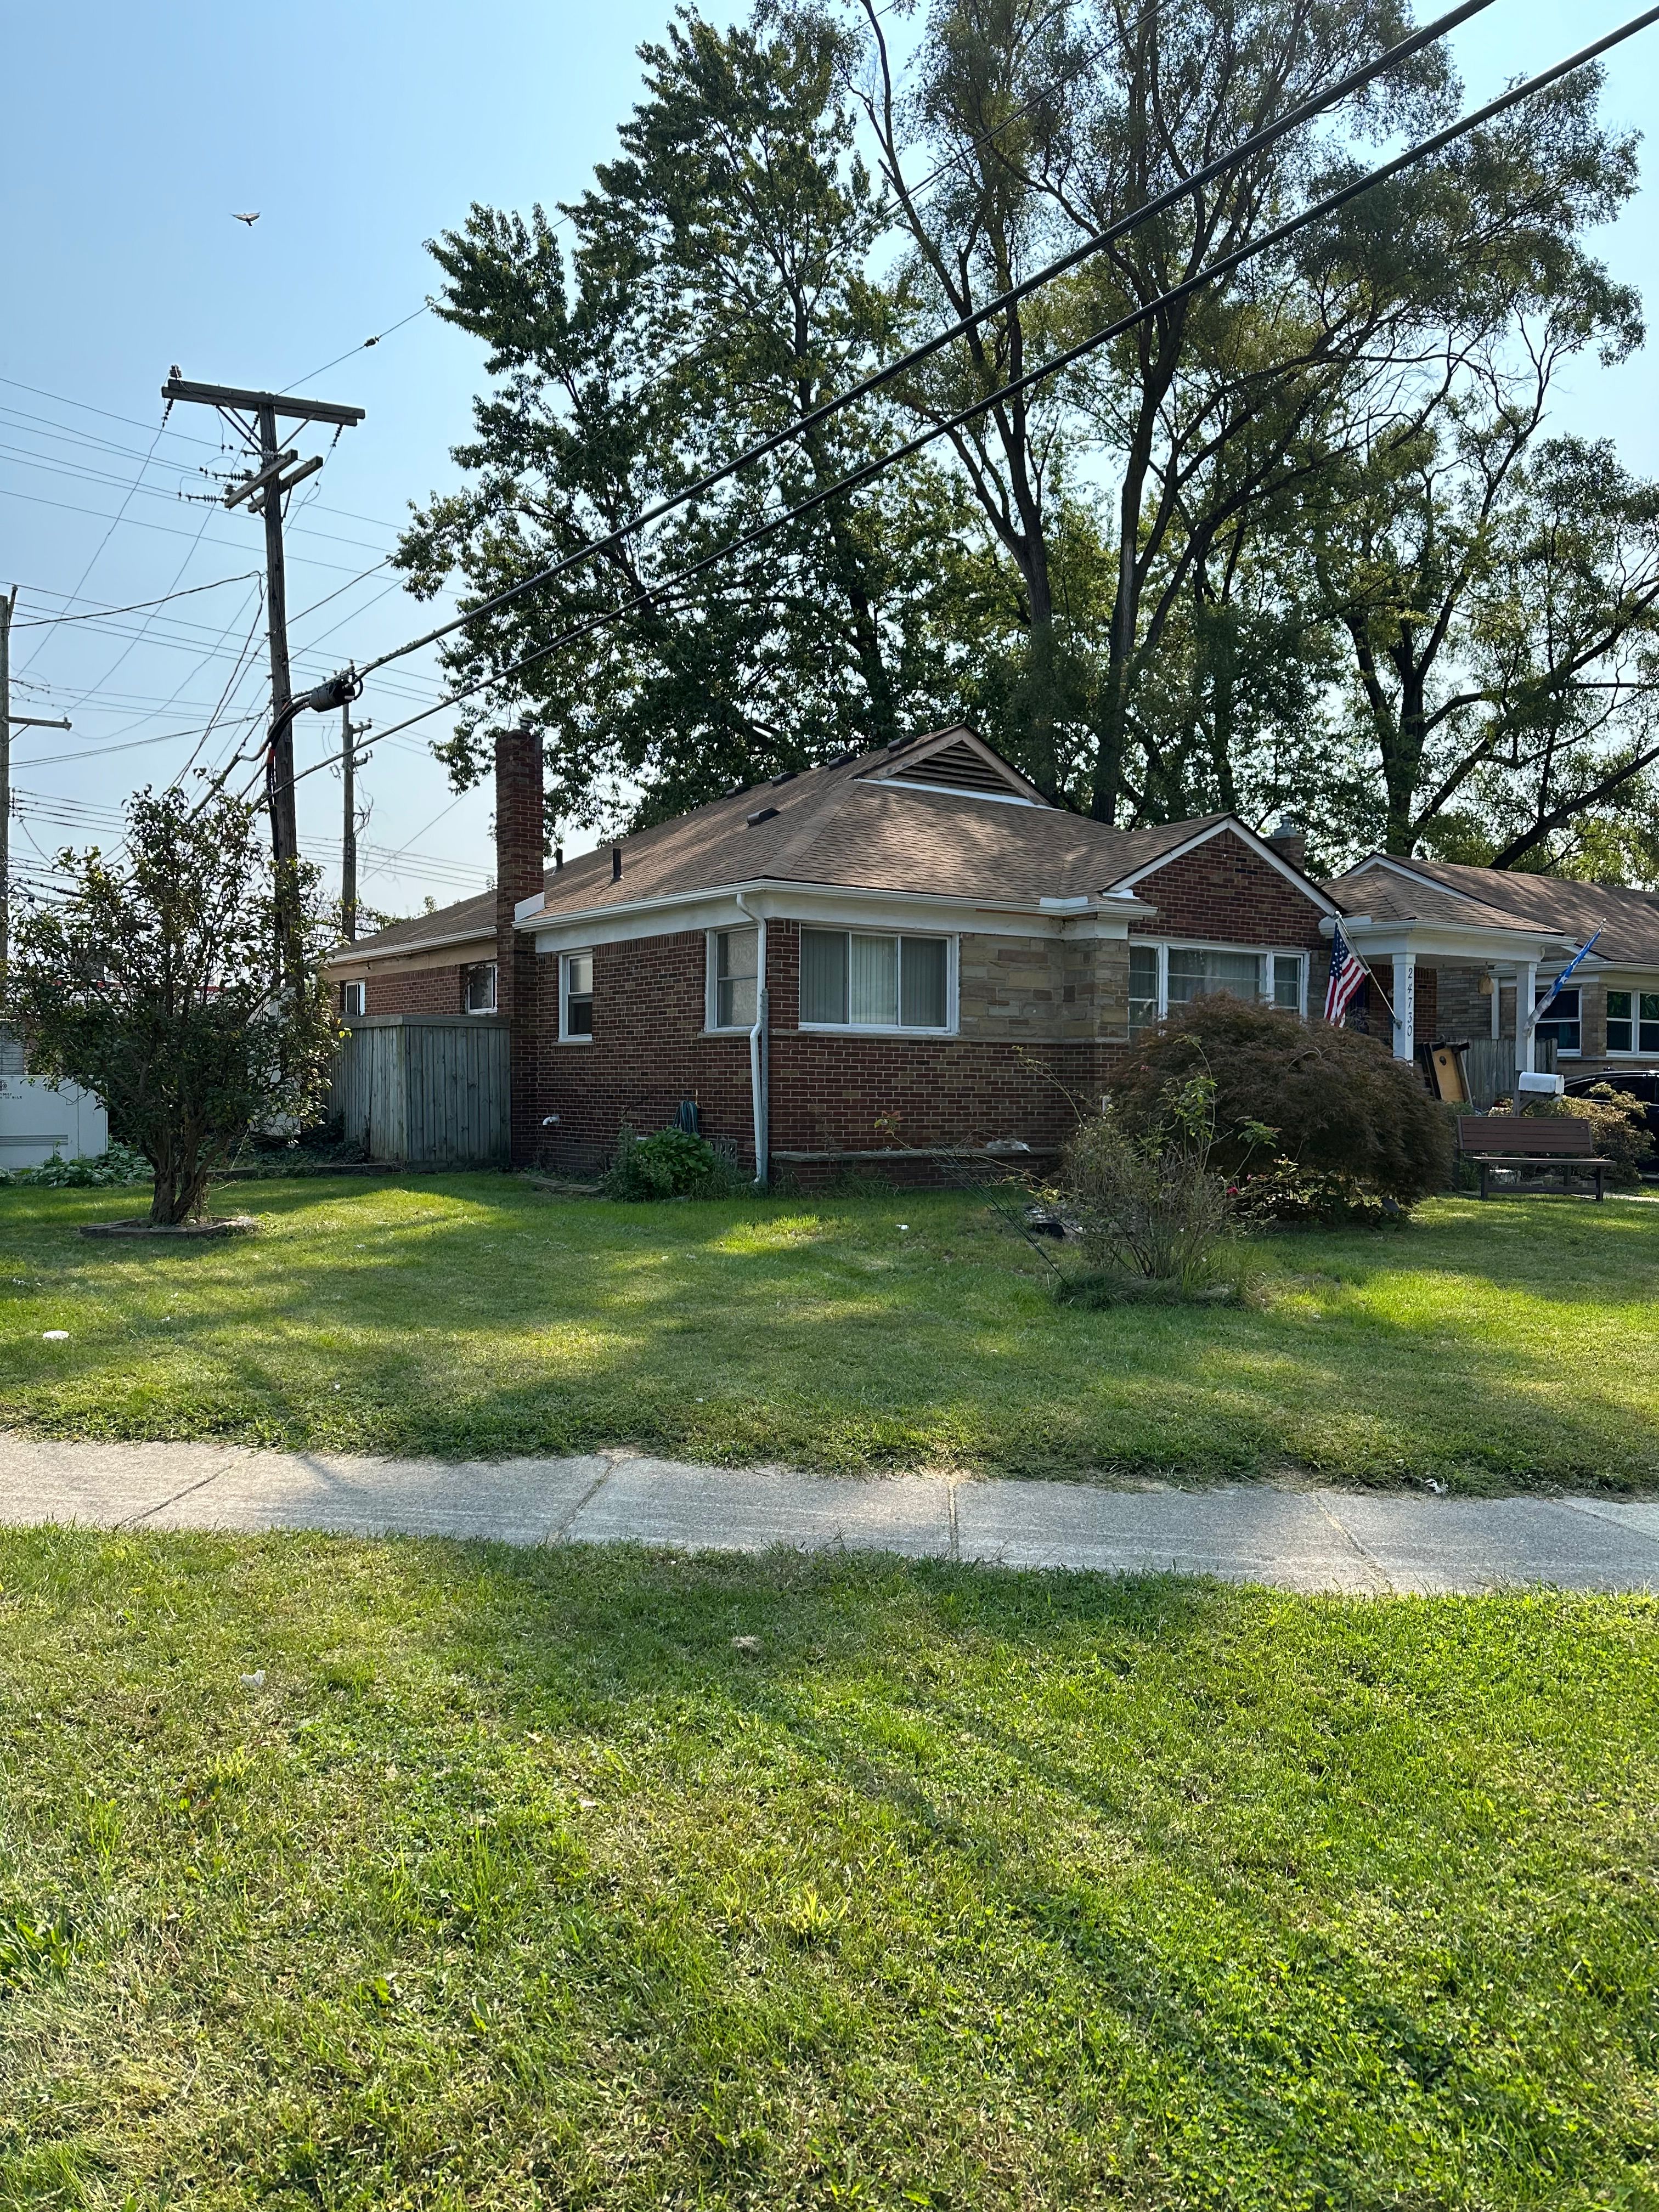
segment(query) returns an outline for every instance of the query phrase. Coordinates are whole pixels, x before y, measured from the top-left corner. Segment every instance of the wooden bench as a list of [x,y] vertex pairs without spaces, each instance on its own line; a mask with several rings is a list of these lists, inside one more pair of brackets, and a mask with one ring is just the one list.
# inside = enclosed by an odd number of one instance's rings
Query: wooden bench
[[1559,1171],[1565,1191],[1571,1176],[1583,1171],[1594,1175],[1595,1200],[1602,1200],[1605,1175],[1613,1164],[1594,1154],[1591,1124],[1583,1120],[1555,1116],[1491,1115],[1460,1117],[1458,1126],[1459,1149],[1480,1171],[1480,1198],[1489,1197],[1488,1177],[1492,1168]]

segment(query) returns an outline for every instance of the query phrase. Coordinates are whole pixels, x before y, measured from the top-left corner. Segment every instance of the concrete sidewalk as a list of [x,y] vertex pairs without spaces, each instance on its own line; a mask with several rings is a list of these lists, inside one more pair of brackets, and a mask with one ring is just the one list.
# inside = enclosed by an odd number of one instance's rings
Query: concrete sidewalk
[[1474,1500],[1255,1485],[1207,1491],[1115,1490],[1079,1483],[903,1477],[849,1479],[684,1465],[620,1450],[576,1458],[452,1464],[261,1451],[204,1443],[112,1444],[50,1442],[0,1432],[0,1523],[252,1532],[285,1528],[358,1534],[437,1534],[520,1543],[631,1541],[690,1549],[848,1548],[1006,1565],[1204,1574],[1305,1591],[1468,1591],[1536,1583],[1595,1589],[1659,1590],[1659,1502],[1623,1503],[1589,1498]]

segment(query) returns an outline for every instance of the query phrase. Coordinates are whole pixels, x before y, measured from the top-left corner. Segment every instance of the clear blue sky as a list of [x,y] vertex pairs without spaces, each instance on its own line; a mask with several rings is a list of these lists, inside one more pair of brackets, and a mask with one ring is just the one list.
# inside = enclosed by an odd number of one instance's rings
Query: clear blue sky
[[[480,356],[471,342],[425,314],[333,368],[322,366],[418,307],[433,278],[422,240],[462,219],[471,199],[521,207],[574,197],[636,94],[638,44],[662,29],[665,0],[613,0],[604,9],[481,0],[464,8],[433,0],[301,0],[272,14],[199,3],[144,9],[96,4],[9,10],[0,192],[5,298],[0,314],[0,578],[22,586],[18,623],[247,575],[261,561],[258,522],[180,498],[219,458],[216,417],[179,410],[146,470],[169,365],[204,380],[305,389],[368,408],[291,513],[289,599],[299,671],[316,674],[408,636],[428,618],[377,572],[410,501],[448,480],[447,447],[465,432]],[[230,683],[228,716],[202,757],[221,758],[239,714],[259,708],[264,663],[258,649],[234,672],[256,613],[250,582],[237,580],[146,617],[16,633],[17,711],[71,714],[74,733],[18,732],[15,779],[27,810],[13,852],[100,836],[126,790],[182,767],[203,721]],[[403,859],[364,862],[364,897],[398,911],[481,887],[489,867],[486,792],[453,803],[421,730],[377,756],[364,781],[375,810],[366,843]],[[1472,100],[1618,22],[1635,0],[1500,0],[1457,40]],[[1650,355],[1613,374],[1581,364],[1562,396],[1560,420],[1617,439],[1630,465],[1659,474]],[[1614,60],[1605,106],[1610,119],[1637,125],[1659,110],[1659,28]],[[1603,242],[1618,273],[1659,293],[1654,194],[1646,189]],[[408,663],[359,710],[381,726],[437,694],[430,665]],[[301,841],[322,857],[338,836],[338,786],[325,773],[301,785]],[[301,762],[336,749],[337,725],[299,725]]]

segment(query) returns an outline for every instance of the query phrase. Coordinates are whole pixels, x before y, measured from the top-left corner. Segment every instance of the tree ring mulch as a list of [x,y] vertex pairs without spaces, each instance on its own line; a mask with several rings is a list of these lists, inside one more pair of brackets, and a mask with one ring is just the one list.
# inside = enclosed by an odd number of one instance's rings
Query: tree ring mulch
[[79,1232],[83,1237],[105,1238],[152,1237],[165,1239],[213,1239],[249,1233],[258,1228],[257,1218],[245,1214],[174,1224],[156,1224],[143,1218],[106,1223],[80,1224]]

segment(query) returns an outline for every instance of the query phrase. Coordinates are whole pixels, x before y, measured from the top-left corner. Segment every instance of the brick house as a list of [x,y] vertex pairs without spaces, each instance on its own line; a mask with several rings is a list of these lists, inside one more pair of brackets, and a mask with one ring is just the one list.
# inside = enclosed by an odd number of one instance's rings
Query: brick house
[[864,1158],[924,1175],[934,1151],[1049,1156],[1138,1036],[1171,1008],[1206,992],[1230,991],[1305,1014],[1320,1010],[1337,918],[1378,981],[1349,1016],[1387,1036],[1401,1058],[1446,1035],[1510,1038],[1516,1070],[1533,1066],[1534,1031],[1516,1021],[1597,926],[1603,942],[1544,1026],[1564,1066],[1659,1066],[1659,898],[1643,893],[1374,855],[1331,884],[1306,875],[1299,836],[1264,837],[1228,814],[1122,832],[1054,806],[977,736],[958,726],[744,790],[550,870],[545,867],[538,742],[520,731],[496,741],[496,890],[340,949],[331,966],[348,1017],[492,1019],[508,1027],[512,1161],[580,1172],[605,1164],[623,1125],[642,1133],[670,1124],[690,1101],[702,1129],[757,1167],[805,1175]]
[[670,1123],[690,1100],[705,1134],[730,1144],[762,1175],[874,1156],[921,1174],[933,1149],[1050,1154],[1133,1038],[1170,1007],[1208,990],[1233,989],[1302,1012],[1322,1003],[1334,898],[1303,872],[1299,839],[1266,839],[1227,815],[1125,833],[1054,807],[976,736],[957,727],[739,792],[550,871],[544,863],[540,754],[532,735],[507,732],[496,744],[497,890],[341,949],[331,966],[348,1016],[494,1017],[510,1027],[512,1158],[581,1171],[607,1161],[623,1124],[642,1133]]

